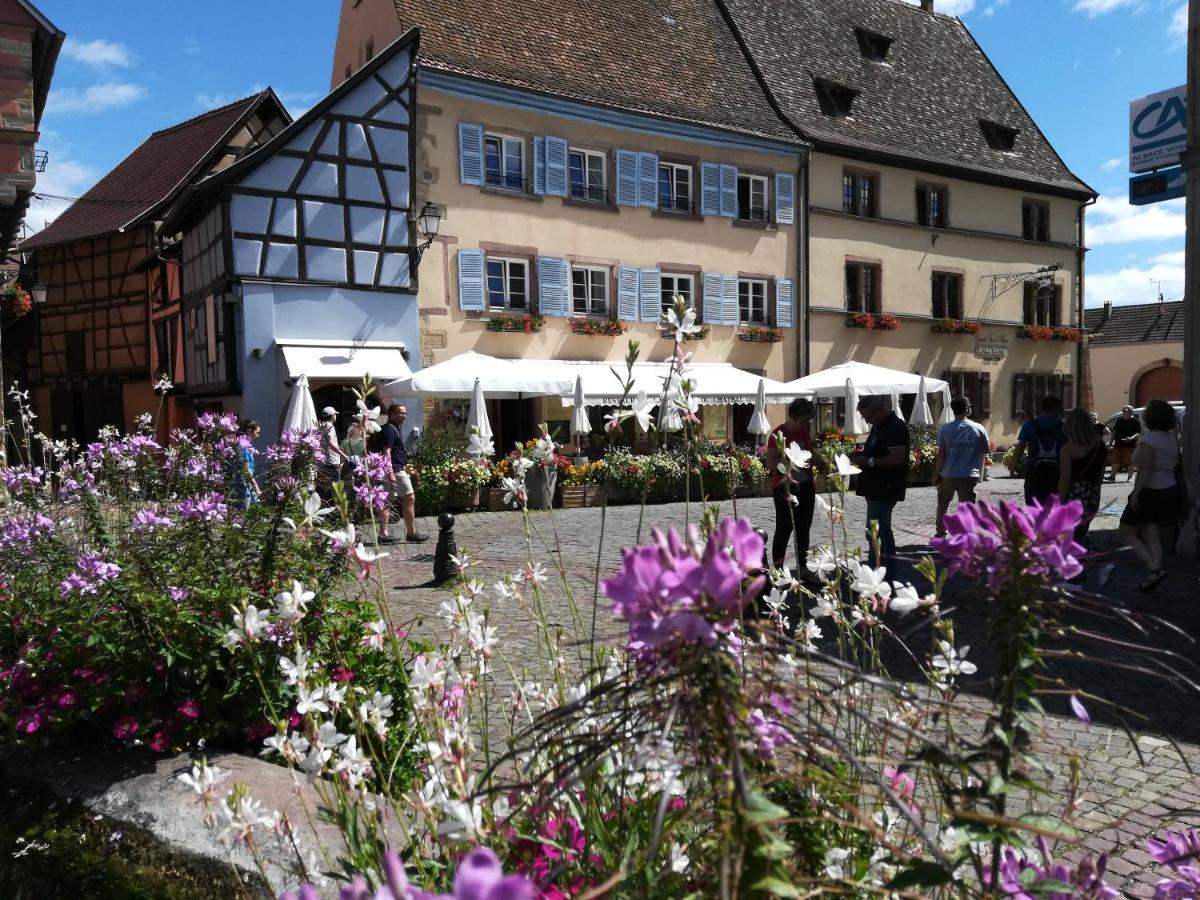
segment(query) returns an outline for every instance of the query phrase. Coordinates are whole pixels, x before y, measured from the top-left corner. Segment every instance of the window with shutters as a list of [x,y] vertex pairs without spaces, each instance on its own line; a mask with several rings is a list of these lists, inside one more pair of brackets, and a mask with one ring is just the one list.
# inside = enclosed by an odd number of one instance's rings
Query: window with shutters
[[951,397],[962,397],[968,400],[971,406],[970,418],[981,423],[991,416],[991,373],[980,372],[949,370],[943,373],[942,378],[949,384]]
[[878,264],[854,263],[847,263],[845,267],[845,299],[846,309],[851,312],[866,312],[878,314],[881,310],[880,284],[881,268]]
[[964,314],[963,309],[963,287],[964,279],[961,274],[945,272],[934,272],[931,277],[932,295],[932,303],[931,314],[936,319],[962,319]]
[[486,133],[483,144],[484,158],[484,183],[489,186],[522,191],[526,189],[525,164],[525,143],[524,139]]
[[763,325],[767,324],[767,281],[756,279],[738,279],[739,323],[744,324]]
[[768,179],[764,176],[739,173],[737,180],[737,218],[744,221],[759,222],[764,223],[768,221],[767,191],[768,185]]
[[1076,401],[1074,376],[1057,373],[1021,373],[1014,375],[1012,402],[1012,413],[1014,418],[1020,418],[1024,415],[1033,416],[1038,415],[1042,400],[1049,396],[1056,397],[1062,402],[1064,409],[1074,408]]
[[577,315],[586,316],[609,317],[611,308],[609,294],[611,274],[607,268],[581,267],[572,267],[571,272],[572,298],[572,310]]
[[1024,200],[1022,208],[1022,234],[1024,239],[1032,241],[1045,242],[1050,241],[1049,222],[1049,207],[1046,203],[1030,200]]
[[1028,280],[1024,285],[1024,305],[1023,324],[1032,326],[1053,327],[1061,325],[1062,290],[1060,286],[1053,284],[1040,284]]
[[878,217],[877,195],[878,191],[878,176],[868,173],[845,171],[843,175],[843,213],[866,217]]
[[571,148],[568,153],[569,196],[574,199],[603,203],[608,202],[607,185],[607,158],[604,153],[576,148]]
[[669,162],[660,162],[658,169],[658,209],[666,211],[688,213],[693,212],[693,166]]
[[948,201],[947,190],[945,186],[922,184],[917,184],[915,190],[916,212],[916,221],[918,225],[937,228],[948,228]]
[[689,307],[693,305],[693,276],[680,274],[662,274],[661,279],[661,300],[662,310],[664,314],[673,308],[675,295],[681,296]]
[[489,308],[498,309],[529,310],[529,294],[528,263],[523,260],[489,257],[486,262],[486,289]]

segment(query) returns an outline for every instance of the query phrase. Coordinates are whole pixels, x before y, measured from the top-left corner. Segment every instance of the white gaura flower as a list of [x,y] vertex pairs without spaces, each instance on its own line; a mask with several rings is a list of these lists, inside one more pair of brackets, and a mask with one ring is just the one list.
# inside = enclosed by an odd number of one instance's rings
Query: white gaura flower
[[359,579],[364,580],[369,577],[376,563],[381,559],[390,555],[385,551],[378,552],[365,546],[361,541],[354,547],[354,556],[359,565]]
[[[675,342],[680,343],[688,337],[701,331],[701,326],[696,324],[697,314],[694,308],[688,306],[681,317],[674,303],[663,315],[664,324],[667,330],[671,331]],[[679,306],[683,305],[682,297],[676,295],[675,301]]]
[[832,524],[836,525],[841,523],[844,518],[843,510],[830,504],[823,495],[818,493],[815,498],[817,507],[824,516],[828,517]]
[[442,802],[441,810],[446,817],[439,826],[438,833],[443,836],[454,835],[457,839],[473,840],[482,832],[482,807],[473,801],[465,800],[447,799]]
[[840,453],[835,456],[836,473],[841,476],[846,477],[861,473],[861,469],[850,462],[848,455],[844,453]]
[[[334,511],[332,507],[321,507],[321,499],[318,494],[314,492],[307,497],[303,503],[304,517],[300,523],[299,528],[308,527],[316,524],[322,520],[324,516]],[[287,524],[290,530],[295,531],[299,529],[296,524],[290,517],[283,517],[282,521]]]
[[281,732],[264,740],[265,749],[259,755],[267,755],[273,752],[279,753],[289,764],[298,765],[310,747],[309,741],[301,733],[293,732],[289,735]]
[[839,565],[837,558],[831,548],[826,545],[808,553],[807,567],[810,572],[822,578],[832,575],[837,572]]
[[686,848],[678,844],[674,844],[671,848],[670,855],[670,866],[673,873],[680,874],[685,873],[690,864],[690,860],[686,852]]
[[258,638],[262,631],[269,623],[269,617],[267,613],[259,611],[255,605],[249,604],[243,612],[234,607],[233,628],[226,632],[226,641],[231,646],[235,646],[247,641],[252,641]]
[[494,647],[498,644],[497,631],[495,627],[487,626],[485,616],[476,614],[469,616],[468,621],[467,637],[473,651],[478,655],[489,656]]
[[896,584],[894,594],[887,607],[902,616],[921,606],[931,606],[934,602],[933,595],[923,598],[912,584]]
[[325,687],[318,687],[310,691],[302,684],[297,685],[298,700],[296,706],[296,711],[302,716],[312,712],[329,712],[329,705],[325,701]]
[[442,686],[445,681],[446,673],[439,664],[436,658],[431,661],[422,653],[414,659],[410,669],[409,678],[409,687],[412,694],[414,704],[423,704],[428,701],[425,695],[429,688]]
[[338,732],[333,722],[327,721],[321,723],[314,744],[323,748],[335,748],[347,740],[347,736]]
[[276,616],[283,621],[291,623],[298,622],[306,613],[308,603],[316,597],[314,592],[306,590],[303,584],[297,580],[293,580],[291,591],[284,591],[274,596]]
[[522,456],[514,459],[512,463],[513,470],[519,476],[522,480],[534,464],[533,460],[527,457]]
[[322,529],[321,534],[330,539],[337,550],[345,550],[352,549],[356,542],[356,530],[353,523],[348,523],[341,529],[330,531]]
[[218,767],[209,765],[206,758],[202,758],[199,762],[194,763],[190,774],[184,773],[177,776],[178,780],[189,786],[200,796],[207,801],[213,799],[212,791],[216,784],[228,777],[229,772]]
[[544,584],[548,579],[546,568],[543,563],[537,563],[532,565],[527,564],[522,570],[513,576],[515,581],[521,581],[536,585]]
[[794,584],[795,580],[788,566],[784,566],[778,569],[773,569],[770,574],[770,581],[773,586],[785,589],[790,589]]
[[796,639],[802,643],[803,649],[808,652],[813,652],[817,650],[814,642],[823,637],[823,633],[817,623],[811,619],[807,619],[797,628]]
[[344,699],[348,688],[344,685],[340,685],[330,682],[324,689],[324,694],[325,698],[335,709],[340,706]]
[[810,465],[812,453],[802,448],[797,443],[792,442],[785,449],[783,454],[784,458],[777,467],[782,474],[787,474],[792,470],[797,470],[806,468]]
[[656,404],[655,400],[648,399],[644,390],[641,390],[637,396],[634,402],[632,413],[638,424],[639,429],[644,433],[649,433],[651,426],[651,412]]
[[513,477],[503,477],[501,487],[504,492],[503,501],[505,505],[511,504],[515,507],[526,501],[527,497],[525,485],[521,478]]
[[787,590],[779,587],[772,587],[771,591],[767,594],[763,596],[763,601],[772,612],[777,614],[781,612],[786,604],[788,595]]
[[932,665],[938,672],[945,675],[954,676],[961,674],[968,675],[974,674],[977,670],[976,665],[965,659],[970,645],[965,645],[957,650],[949,643],[938,639],[937,644],[941,652],[932,658]]
[[449,624],[453,624],[463,617],[462,607],[458,600],[454,599],[446,599],[439,604],[437,615]]
[[249,841],[255,826],[271,828],[276,820],[260,802],[248,796],[237,798],[230,802],[233,797],[232,793],[219,803],[216,810],[216,825],[222,839],[232,837],[238,840]]
[[830,617],[836,617],[837,609],[837,602],[832,596],[824,592],[817,597],[815,605],[809,614],[815,619]]
[[296,650],[296,656],[294,661],[288,657],[279,657],[279,667],[288,685],[294,685],[304,682],[308,674],[308,655],[302,646]]
[[362,640],[363,645],[369,648],[376,649],[384,648],[389,632],[387,622],[382,619],[365,624],[365,634]]
[[850,877],[847,862],[851,854],[849,850],[835,847],[828,850],[825,855],[824,860],[825,869],[824,873],[825,877],[833,879],[842,879]]
[[507,581],[498,581],[493,586],[493,591],[498,602],[501,602],[512,599],[516,596],[516,592]]
[[164,394],[172,390],[174,386],[172,382],[166,374],[162,374],[153,387],[154,392]]
[[360,398],[357,400],[358,416],[363,423],[366,434],[373,434],[379,432],[382,427],[379,422],[380,414],[380,406],[370,407]]
[[891,595],[892,590],[891,586],[886,580],[886,569],[882,567],[873,569],[869,566],[851,560],[849,562],[851,574],[853,578],[851,589],[864,598],[880,597],[886,599]]

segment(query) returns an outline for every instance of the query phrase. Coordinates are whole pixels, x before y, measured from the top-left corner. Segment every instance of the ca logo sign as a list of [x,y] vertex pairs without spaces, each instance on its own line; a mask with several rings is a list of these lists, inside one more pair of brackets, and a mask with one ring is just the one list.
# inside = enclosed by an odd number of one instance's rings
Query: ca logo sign
[[1186,130],[1186,107],[1182,97],[1172,97],[1164,101],[1156,101],[1148,105],[1134,120],[1132,128],[1134,135],[1141,140],[1151,139],[1173,129]]

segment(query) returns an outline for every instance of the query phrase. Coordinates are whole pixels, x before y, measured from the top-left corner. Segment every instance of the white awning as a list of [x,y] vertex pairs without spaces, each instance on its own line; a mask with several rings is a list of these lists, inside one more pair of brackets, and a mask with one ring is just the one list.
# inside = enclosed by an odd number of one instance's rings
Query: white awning
[[[797,396],[809,396],[804,392],[798,392],[781,383],[725,363],[692,363],[687,366],[688,377],[692,384],[691,395],[702,405],[755,404],[761,382],[765,389],[765,399],[768,404],[788,403]],[[569,364],[581,375],[586,406],[610,406],[620,402],[625,392],[623,383],[627,376],[626,366],[621,362],[611,363],[577,362]],[[630,399],[643,391],[651,399],[662,394],[666,381],[671,374],[671,362],[638,362],[633,367],[634,386],[629,395]],[[573,387],[571,392],[561,396],[564,406],[574,405]]]
[[287,367],[289,378],[296,378],[304,374],[312,382],[326,381],[357,382],[368,374],[376,384],[411,377],[412,373],[402,354],[403,344],[360,344],[325,342],[291,342],[279,341]]
[[[919,390],[922,375],[856,362],[846,362],[787,383],[785,387],[814,394],[819,398],[845,398],[847,380],[852,381],[855,392],[861,397],[865,395],[877,395],[890,396],[894,392],[905,394],[916,394]],[[948,388],[947,382],[925,375],[926,391],[931,394]]]

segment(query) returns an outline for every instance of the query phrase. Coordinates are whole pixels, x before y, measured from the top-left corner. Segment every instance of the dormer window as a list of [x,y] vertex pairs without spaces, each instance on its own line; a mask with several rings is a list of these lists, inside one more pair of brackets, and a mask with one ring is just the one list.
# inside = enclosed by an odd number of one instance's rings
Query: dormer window
[[862,28],[855,29],[858,42],[863,56],[872,61],[881,62],[885,61],[894,39]]
[[814,79],[814,85],[821,110],[827,115],[841,117],[850,116],[853,103],[860,91],[822,79]]
[[1012,151],[1020,130],[980,118],[980,126],[988,146],[992,149],[1002,151]]

